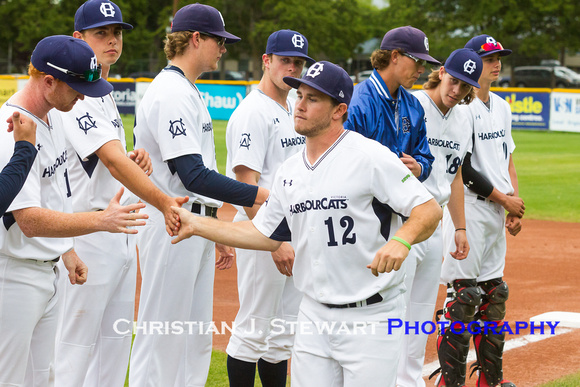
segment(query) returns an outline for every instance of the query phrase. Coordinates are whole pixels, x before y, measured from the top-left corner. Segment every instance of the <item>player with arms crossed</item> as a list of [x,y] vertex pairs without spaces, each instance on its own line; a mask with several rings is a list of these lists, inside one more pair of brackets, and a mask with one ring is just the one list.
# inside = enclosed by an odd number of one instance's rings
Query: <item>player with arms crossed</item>
[[[37,127],[36,146],[38,153],[24,186],[2,218],[0,234],[0,324],[2,331],[0,338],[0,385],[21,386],[49,386],[49,371],[53,358],[58,312],[58,294],[55,289],[59,271],[56,264],[61,254],[72,283],[83,283],[86,279],[86,267],[74,253],[72,237],[100,231],[138,233],[126,227],[142,225],[147,215],[132,212],[145,206],[141,203],[123,207],[119,205],[122,188],[103,211],[95,212],[72,213],[70,199],[71,193],[67,166],[69,157],[60,118],[52,108],[67,112],[86,95],[94,97],[104,96],[112,91],[112,86],[101,78],[93,50],[84,41],[66,36],[51,36],[40,41],[33,52],[29,69],[30,78],[24,88],[12,96],[0,109],[0,123],[16,111],[34,121]],[[0,166],[4,166],[14,145],[14,136],[0,129]]]
[[[304,137],[295,133],[293,118],[295,100],[287,98],[291,87],[282,80],[284,76],[299,77],[306,61],[315,62],[308,55],[308,41],[302,34],[291,30],[279,30],[270,35],[267,42],[266,52],[262,57],[264,74],[257,88],[242,101],[229,120],[226,133],[226,142],[228,150],[227,165],[227,175],[240,181],[270,189],[276,171],[281,164],[292,155],[301,151],[304,145]],[[287,365],[293,342],[293,336],[287,328],[284,333],[270,336],[272,319],[295,322],[302,294],[295,288],[292,276],[292,267],[294,259],[294,251],[288,242],[272,253],[267,252],[238,249],[236,253],[240,307],[234,323],[236,327],[227,346],[229,382],[232,387],[254,386],[256,362],[263,387],[286,386]],[[259,207],[255,206],[251,208],[239,209],[234,221],[253,219]]]
[[[474,320],[484,323],[501,323],[505,315],[508,292],[507,284],[502,280],[506,254],[506,242],[505,227],[514,237],[521,229],[521,221],[525,208],[523,200],[518,197],[518,180],[511,153],[516,149],[511,134],[511,110],[508,103],[490,90],[491,84],[498,79],[501,68],[501,56],[512,54],[490,35],[479,35],[468,41],[465,47],[475,50],[484,62],[475,101],[469,105],[469,127],[473,128],[472,145],[463,163],[463,172],[467,237],[470,243],[470,253],[466,260],[456,260],[448,253],[455,238],[454,226],[446,214],[443,223],[445,250],[441,279],[448,287],[443,313],[443,320],[458,321],[466,324]],[[465,383],[466,359],[469,348],[470,331],[447,329],[438,336],[438,355],[442,370],[437,386],[461,386]],[[486,329],[473,336],[477,357],[476,368],[479,372],[477,385],[483,387],[493,386],[514,387],[513,383],[503,380],[502,358],[505,335],[498,330]]]
[[370,78],[362,82],[355,87],[348,118],[344,128],[353,130],[386,146],[395,153],[420,181],[424,181],[430,174],[433,161],[426,135],[423,109],[418,101],[404,88],[410,88],[424,71],[427,63],[441,64],[429,55],[429,46],[427,37],[422,31],[410,26],[391,29],[384,36],[379,49],[375,50],[371,57],[371,63],[374,69]]
[[[55,379],[55,386],[121,386],[125,381],[132,337],[131,333],[121,334],[113,330],[118,319],[133,321],[137,269],[136,238],[132,235],[97,233],[74,238],[75,251],[88,266],[92,278],[81,288],[61,283],[61,299],[66,308],[62,309],[57,336]],[[106,208],[107,200],[124,185],[139,197],[163,212],[169,230],[177,226],[170,209],[171,205],[181,205],[183,198],[179,202],[160,191],[147,176],[152,170],[148,154],[142,149],[135,150],[127,157],[124,128],[112,94],[97,98],[86,98],[76,104],[70,112],[61,114],[66,138],[71,143],[69,176],[72,193],[73,212],[94,211]],[[131,25],[123,22],[121,10],[112,1],[90,0],[79,7],[75,15],[75,38],[84,39],[94,51],[104,79],[109,74],[110,68],[120,57],[123,47],[123,29],[132,29]],[[137,202],[136,198],[128,192],[123,202]]]
[[[137,112],[135,130],[136,144],[149,152],[155,173],[150,176],[154,183],[170,196],[189,196],[190,200],[183,205],[188,211],[214,218],[222,200],[247,207],[263,203],[269,194],[267,189],[241,183],[217,173],[212,121],[202,96],[194,83],[201,73],[217,69],[218,61],[226,51],[225,44],[241,40],[226,31],[221,13],[213,7],[196,3],[181,8],[174,17],[171,30],[166,39],[165,52],[171,63],[153,81],[145,94]],[[148,323],[176,322],[184,327],[183,333],[155,334],[137,330],[131,356],[130,384],[138,387],[181,386],[204,386],[208,375],[212,348],[212,334],[207,332],[212,320],[214,267],[227,268],[232,265],[233,250],[220,246],[220,256],[216,265],[214,243],[202,238],[193,238],[183,245],[173,246],[165,229],[164,213],[148,207],[150,220],[138,242],[143,280],[137,326],[144,326]]]
[[[465,128],[465,123],[468,119],[466,108],[457,104],[469,104],[475,97],[474,87],[479,87],[478,81],[482,68],[481,59],[472,49],[458,49],[451,53],[444,65],[431,73],[423,90],[413,93],[424,108],[428,142],[432,153],[435,158],[430,176],[422,183],[435,198],[440,206],[447,206],[456,229],[454,251],[450,254],[456,259],[466,259],[469,250],[465,230],[465,221],[461,165],[471,141],[471,132]],[[432,320],[438,291],[443,251],[442,231],[439,225],[431,237],[427,240],[416,245],[407,257],[405,282],[407,289],[405,296],[407,303],[407,320],[412,326]],[[403,350],[397,377],[397,385],[401,387],[425,386],[422,373],[428,335],[419,331],[404,336]]]
[[[176,242],[192,235],[200,235],[235,247],[276,251],[284,241],[292,240],[296,255],[293,270],[296,287],[304,293],[298,316],[292,362],[292,384],[296,386],[334,386],[395,385],[397,364],[401,347],[402,331],[388,332],[388,320],[404,318],[404,271],[399,270],[413,243],[423,241],[431,235],[441,217],[441,209],[429,193],[392,152],[376,142],[343,128],[352,91],[352,82],[344,69],[323,60],[312,65],[302,79],[284,77],[285,82],[298,89],[295,110],[295,130],[306,137],[306,149],[284,162],[277,171],[270,197],[252,221],[225,223],[205,218],[196,218],[184,210],[177,209],[182,223]],[[410,217],[400,229],[395,212]],[[317,330],[321,323],[327,324],[328,329]],[[339,326],[352,332],[346,334]],[[358,334],[353,334],[356,325]]]

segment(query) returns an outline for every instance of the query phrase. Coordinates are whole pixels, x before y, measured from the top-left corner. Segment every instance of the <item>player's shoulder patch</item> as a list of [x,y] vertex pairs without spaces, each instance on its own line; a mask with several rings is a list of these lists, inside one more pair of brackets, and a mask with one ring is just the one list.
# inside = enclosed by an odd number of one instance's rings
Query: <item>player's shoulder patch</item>
[[85,135],[88,134],[88,131],[95,128],[99,128],[98,127],[95,120],[93,116],[91,116],[89,112],[86,112],[86,113],[76,118],[77,123],[80,130],[84,131]]

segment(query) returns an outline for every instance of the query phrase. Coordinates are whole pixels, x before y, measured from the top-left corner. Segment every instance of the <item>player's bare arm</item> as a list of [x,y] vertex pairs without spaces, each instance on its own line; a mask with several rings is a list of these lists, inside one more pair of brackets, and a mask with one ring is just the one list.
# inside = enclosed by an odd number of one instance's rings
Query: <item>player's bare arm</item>
[[85,283],[87,279],[88,268],[84,262],[79,258],[74,249],[62,254],[62,259],[65,266],[67,270],[70,283],[74,285],[76,284],[81,285]]
[[148,153],[143,148],[139,148],[132,151],[128,153],[128,157],[132,160],[149,176],[152,174],[153,170],[152,163]]
[[[508,231],[511,235],[516,236],[520,232],[522,227],[521,216],[510,213],[506,217],[506,227]],[[514,196],[519,198],[519,188],[518,183],[517,174],[513,160],[512,156],[510,155],[509,169],[508,169],[513,188],[514,188]]]
[[449,254],[454,258],[460,260],[467,258],[470,249],[466,234],[466,226],[464,202],[464,194],[462,173],[462,169],[460,166],[456,175],[451,185],[451,195],[448,203],[448,207],[455,229],[455,240],[456,250]]
[[123,192],[123,187],[111,200],[108,207],[103,211],[72,213],[65,213],[38,207],[31,207],[13,211],[14,218],[24,234],[28,237],[73,237],[101,231],[116,233],[136,234],[139,230],[128,227],[143,226],[148,215],[134,212],[146,206],[142,202],[125,206],[120,206],[119,201]]
[[417,162],[415,158],[412,158],[414,157],[403,152],[403,156],[400,159],[407,168],[412,172],[414,176],[418,178],[421,174],[422,170],[422,168],[421,164]]
[[[295,255],[294,250],[289,243],[283,242],[279,249],[272,253],[272,257],[275,264],[280,273],[287,276],[292,276],[292,269]],[[233,168],[233,170],[236,175],[236,180],[249,184],[257,185],[261,175],[260,173],[243,165],[239,165]],[[249,219],[253,219],[261,205],[256,204],[252,207],[243,207]]]
[[[442,211],[435,199],[432,199],[420,205],[413,208],[409,218],[400,229],[396,232],[395,236],[411,244],[413,244],[424,241],[432,235],[442,217]],[[377,253],[373,261],[367,268],[371,269],[372,274],[376,276],[380,273],[389,272],[400,269],[410,250],[402,243],[391,238]]]
[[[114,140],[106,143],[98,149],[95,153],[107,168],[113,177],[120,182],[132,192],[161,211],[164,214],[167,232],[172,237],[179,227],[179,219],[175,216],[171,210],[171,206],[177,206],[179,207],[188,201],[189,197],[170,197],[157,188],[137,162],[137,159],[143,161],[141,158],[147,159],[146,163],[150,164],[151,162],[147,153],[137,152],[134,156],[135,162],[131,161],[125,154],[122,144],[119,140]],[[151,166],[147,171],[152,171]]]
[[28,117],[21,115],[17,110],[7,119],[8,127],[8,132],[14,131],[14,142],[23,141],[27,141],[36,146],[36,125],[33,120]]
[[251,221],[233,222],[235,223],[222,221],[209,217],[201,217],[193,215],[191,212],[181,208],[172,207],[172,210],[181,218],[181,227],[176,238],[172,240],[173,244],[177,243],[194,235],[203,237],[212,241],[234,247],[246,249],[270,251],[274,251],[278,249],[282,242],[273,240],[265,236],[257,230]]

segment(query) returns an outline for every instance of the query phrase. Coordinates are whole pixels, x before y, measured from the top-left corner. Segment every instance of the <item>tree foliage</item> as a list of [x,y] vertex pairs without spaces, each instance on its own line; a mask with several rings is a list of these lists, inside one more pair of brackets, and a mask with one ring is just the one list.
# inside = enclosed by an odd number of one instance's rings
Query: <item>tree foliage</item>
[[[247,60],[251,59],[259,65],[259,59],[265,48],[267,38],[272,31],[285,28],[298,30],[309,39],[310,56],[318,60],[330,60],[343,65],[360,51],[360,44],[374,37],[380,39],[388,29],[404,25],[412,25],[423,30],[429,37],[432,55],[444,60],[452,50],[463,46],[470,37],[482,33],[492,34],[506,46],[514,50],[515,54],[505,59],[513,65],[534,64],[543,58],[561,58],[566,50],[574,52],[580,49],[580,3],[576,0],[505,0],[501,2],[476,2],[464,0],[442,0],[435,2],[424,0],[390,0],[386,8],[378,9],[371,5],[371,0],[325,0],[315,1],[293,0],[208,0],[203,2],[214,6],[222,12],[227,30],[241,37],[242,42],[228,46],[227,58]],[[83,0],[0,0],[0,19],[4,23],[0,33],[0,73],[7,71],[7,59],[10,51],[14,65],[13,72],[24,72],[34,46],[43,37],[55,34],[72,34],[74,27],[74,13]],[[112,72],[124,74],[134,71],[157,71],[167,64],[163,52],[163,40],[175,6],[179,8],[193,1],[175,0],[116,0],[117,4],[121,7],[125,21],[134,25],[135,30],[125,32],[123,56]]]

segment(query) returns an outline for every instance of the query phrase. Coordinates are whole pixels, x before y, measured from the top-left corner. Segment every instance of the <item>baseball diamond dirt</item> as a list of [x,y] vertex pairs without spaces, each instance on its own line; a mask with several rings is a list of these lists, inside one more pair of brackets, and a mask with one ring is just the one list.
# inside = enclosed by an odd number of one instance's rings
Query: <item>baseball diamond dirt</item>
[[[517,237],[507,236],[508,250],[504,280],[509,284],[510,295],[507,302],[509,306],[506,318],[513,330],[516,322],[528,322],[531,317],[552,311],[580,312],[580,299],[575,292],[580,274],[578,270],[580,263],[580,223],[572,223],[531,220],[524,218],[522,231]],[[567,332],[516,348],[508,350],[504,353],[504,376],[518,386],[533,387],[580,371],[580,329],[568,329]],[[236,271],[235,266],[231,269],[216,272],[214,288],[214,321],[218,327],[223,323],[232,326],[239,305],[236,282]],[[436,334],[429,337],[425,362],[427,364],[437,361],[436,346]],[[224,351],[229,339],[229,332],[225,334],[214,335],[213,348]],[[217,213],[220,219],[232,219],[235,213],[231,206],[226,205]],[[513,340],[530,334],[530,328],[519,331],[519,335],[506,335],[506,346]],[[442,305],[444,296],[444,287],[440,286],[437,305]],[[477,379],[475,375],[467,379],[467,386],[474,386]],[[434,379],[427,382],[427,386],[433,386]],[[549,334],[550,329],[546,326],[545,334]]]

